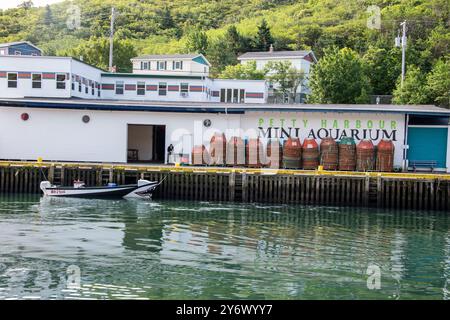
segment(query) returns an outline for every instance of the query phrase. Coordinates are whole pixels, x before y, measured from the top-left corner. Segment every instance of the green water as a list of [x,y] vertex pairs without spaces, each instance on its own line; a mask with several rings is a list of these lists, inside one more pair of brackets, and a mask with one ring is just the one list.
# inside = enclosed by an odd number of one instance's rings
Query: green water
[[[448,213],[413,212],[394,212],[366,209],[301,206],[272,206],[190,202],[103,200],[48,199],[32,196],[2,196],[0,200],[0,299],[312,299],[448,299],[450,295],[450,221]],[[368,289],[366,271],[371,264],[380,267],[380,289]]]

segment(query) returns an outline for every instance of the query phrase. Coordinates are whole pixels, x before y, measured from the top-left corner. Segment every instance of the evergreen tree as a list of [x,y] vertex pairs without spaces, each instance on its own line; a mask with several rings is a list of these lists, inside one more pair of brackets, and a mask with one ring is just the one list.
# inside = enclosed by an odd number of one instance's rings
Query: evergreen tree
[[403,84],[403,88],[401,85],[401,75],[397,82],[397,86],[393,94],[394,95],[393,102],[396,104],[425,104],[429,102],[429,96],[428,91],[426,85],[426,78],[423,72],[416,66],[409,66]]
[[236,55],[242,54],[243,53],[249,51],[249,48],[247,39],[240,34],[235,26],[236,25],[231,25],[227,30],[225,37],[225,43],[227,43],[231,48]]
[[236,55],[233,51],[230,46],[224,46],[225,41],[225,37],[220,37],[213,41],[209,44],[206,53],[207,57],[212,66],[210,72],[213,77],[218,75],[224,70],[226,66],[233,65],[237,64],[237,60]]
[[310,103],[346,103],[350,104],[357,103],[368,103],[371,90],[364,63],[357,53],[351,49],[345,48],[339,50],[335,47],[325,50],[324,55],[314,67],[311,72],[310,83],[311,95],[308,100]]
[[436,104],[448,108],[450,107],[450,55],[446,60],[440,59],[435,65],[432,70],[427,77],[427,87],[431,100]]
[[170,9],[167,7],[166,6],[161,14],[161,27],[164,29],[170,29],[175,27],[175,25]]
[[206,56],[206,52],[208,48],[208,38],[205,32],[200,31],[196,31],[191,33],[188,37],[186,45],[187,49],[189,52],[200,53]]
[[263,51],[268,51],[270,47],[270,45],[274,43],[274,40],[271,33],[270,28],[267,23],[265,19],[264,18],[258,28],[257,34],[255,40],[255,45],[256,49]]
[[49,5],[46,5],[44,15],[44,24],[48,26],[49,26],[53,24],[53,14],[51,9]]

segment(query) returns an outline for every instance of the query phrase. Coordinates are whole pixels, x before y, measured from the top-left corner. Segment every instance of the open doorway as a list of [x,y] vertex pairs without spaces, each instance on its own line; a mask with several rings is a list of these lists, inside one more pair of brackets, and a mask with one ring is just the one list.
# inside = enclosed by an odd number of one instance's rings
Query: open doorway
[[165,159],[165,133],[166,129],[165,126],[159,125],[142,125],[128,124],[128,145],[127,152],[128,150],[127,161],[129,163],[164,163]]

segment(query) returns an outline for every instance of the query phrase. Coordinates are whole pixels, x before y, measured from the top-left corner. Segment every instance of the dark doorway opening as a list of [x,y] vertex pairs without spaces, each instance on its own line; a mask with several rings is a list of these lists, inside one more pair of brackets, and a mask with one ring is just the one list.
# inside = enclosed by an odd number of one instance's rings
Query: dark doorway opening
[[127,158],[127,163],[151,163],[162,164],[165,160],[165,138],[166,128],[162,125],[142,125],[128,124],[128,135]]

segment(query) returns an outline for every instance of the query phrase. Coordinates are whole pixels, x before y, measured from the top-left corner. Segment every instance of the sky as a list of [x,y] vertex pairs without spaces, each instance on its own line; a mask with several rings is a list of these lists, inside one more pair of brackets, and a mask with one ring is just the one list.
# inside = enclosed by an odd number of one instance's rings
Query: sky
[[[0,9],[4,9],[17,7],[20,4],[25,0],[0,0]],[[64,1],[62,0],[32,0],[34,4],[35,7],[42,6],[46,6],[44,5],[60,2]]]

